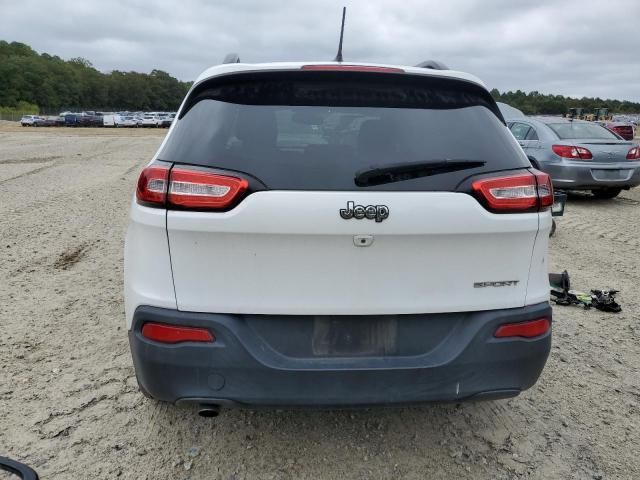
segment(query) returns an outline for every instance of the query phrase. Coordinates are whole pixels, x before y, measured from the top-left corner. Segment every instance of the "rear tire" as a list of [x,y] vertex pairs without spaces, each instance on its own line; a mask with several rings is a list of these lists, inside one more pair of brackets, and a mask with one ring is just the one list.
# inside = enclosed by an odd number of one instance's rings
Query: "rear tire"
[[622,189],[616,188],[604,188],[606,189],[592,190],[592,193],[595,198],[602,199],[612,199],[618,196]]
[[552,237],[554,234],[556,230],[556,224],[555,219],[552,219],[552,226],[549,235],[549,237]]

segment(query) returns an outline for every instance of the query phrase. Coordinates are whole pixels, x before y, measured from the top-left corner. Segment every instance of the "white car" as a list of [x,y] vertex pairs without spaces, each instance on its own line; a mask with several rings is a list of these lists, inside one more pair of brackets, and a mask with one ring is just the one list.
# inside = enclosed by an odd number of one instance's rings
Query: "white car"
[[138,382],[144,394],[162,401],[200,404],[202,415],[216,415],[220,406],[354,406],[512,397],[536,383],[550,352],[552,311],[549,305],[548,245],[553,197],[550,176],[533,169],[484,84],[474,76],[445,69],[332,62],[319,63],[222,64],[206,70],[191,87],[163,144],[139,178],[125,244],[125,297],[126,323]]
[[144,114],[141,119],[141,121],[139,125],[143,127],[158,127],[158,120],[156,116],[157,115],[149,114]]
[[43,118],[36,115],[25,115],[21,118],[20,122],[23,127],[28,126],[34,126],[36,122],[40,120],[44,120]]
[[102,116],[103,124],[104,127],[116,127],[117,125],[117,117],[119,116],[112,114],[106,114]]
[[118,127],[138,127],[138,122],[135,117],[127,115],[125,116],[116,116],[115,122],[115,126]]

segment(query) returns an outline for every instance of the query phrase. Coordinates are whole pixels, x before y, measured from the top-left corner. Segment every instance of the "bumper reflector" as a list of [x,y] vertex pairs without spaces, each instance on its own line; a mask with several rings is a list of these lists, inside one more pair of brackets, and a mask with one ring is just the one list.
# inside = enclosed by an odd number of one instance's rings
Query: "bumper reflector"
[[142,334],[145,338],[162,343],[174,344],[184,342],[202,342],[211,343],[215,342],[215,336],[208,330],[204,328],[188,327],[149,322],[144,324],[142,330]]
[[495,332],[494,336],[498,338],[515,337],[532,338],[540,336],[549,331],[550,327],[550,323],[547,317],[535,320],[515,323],[504,324],[498,327]]

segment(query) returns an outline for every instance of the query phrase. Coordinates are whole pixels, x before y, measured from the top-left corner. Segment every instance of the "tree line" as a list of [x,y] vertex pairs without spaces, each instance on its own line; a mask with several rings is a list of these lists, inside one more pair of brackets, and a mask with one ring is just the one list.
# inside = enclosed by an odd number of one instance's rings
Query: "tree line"
[[496,101],[502,102],[520,110],[527,115],[550,114],[566,114],[570,108],[584,108],[587,113],[592,113],[595,108],[608,108],[611,113],[640,113],[640,103],[608,99],[585,97],[578,99],[560,95],[542,94],[536,91],[526,93],[520,90],[501,93],[496,89],[492,89],[491,94]]
[[176,111],[190,86],[190,82],[183,82],[160,70],[154,70],[149,74],[134,72],[113,71],[109,73],[103,73],[94,68],[90,61],[79,57],[67,60],[45,53],[39,54],[25,43],[0,41],[0,111],[12,109],[25,111],[35,107],[42,113],[57,113],[61,110],[117,110]]
[[[0,113],[8,110],[37,113],[56,113],[61,110],[86,110],[175,111],[190,87],[190,82],[183,82],[160,70],[153,70],[150,74],[134,72],[113,71],[109,73],[103,73],[94,68],[90,61],[83,58],[74,58],[67,60],[45,53],[39,54],[25,43],[0,41]],[[583,107],[589,112],[596,108],[607,108],[616,113],[640,113],[640,103],[616,100],[586,97],[579,99],[555,95],[542,94],[536,91],[525,93],[520,90],[501,93],[496,88],[490,91],[495,100],[503,102],[521,110],[526,114],[564,114],[572,107]]]

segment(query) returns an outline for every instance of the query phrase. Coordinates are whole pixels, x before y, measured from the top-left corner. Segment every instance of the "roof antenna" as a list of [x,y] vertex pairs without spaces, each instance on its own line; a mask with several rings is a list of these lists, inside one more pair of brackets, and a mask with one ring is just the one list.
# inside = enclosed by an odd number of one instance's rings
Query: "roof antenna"
[[339,45],[337,54],[334,61],[338,62],[342,62],[343,60],[342,49],[343,41],[344,27],[346,11],[346,7],[347,6],[343,7],[341,28]]

